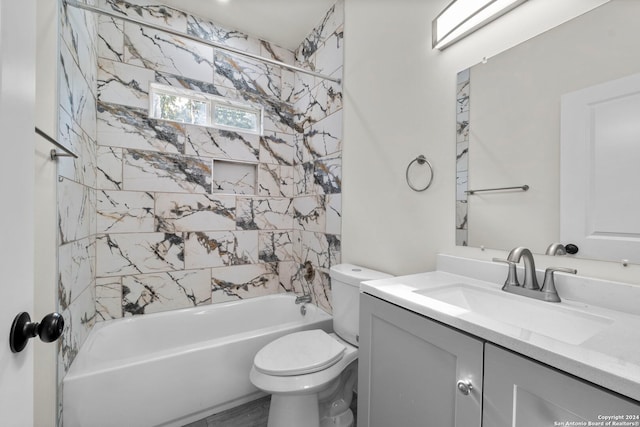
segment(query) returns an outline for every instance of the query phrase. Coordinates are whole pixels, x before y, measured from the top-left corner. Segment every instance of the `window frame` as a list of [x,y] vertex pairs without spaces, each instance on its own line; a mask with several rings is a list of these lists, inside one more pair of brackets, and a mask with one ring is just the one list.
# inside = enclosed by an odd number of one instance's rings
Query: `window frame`
[[[149,87],[149,103],[148,116],[153,119],[168,121],[195,126],[201,126],[219,129],[229,131],[241,132],[259,135],[263,135],[264,113],[263,107],[237,101],[203,92],[159,84],[160,83],[150,82]],[[185,122],[166,117],[159,117],[155,115],[156,111],[154,107],[156,94],[173,96],[185,98],[192,101],[203,102],[207,104],[206,124]],[[217,123],[215,119],[215,112],[217,106],[250,113],[255,113],[256,117],[256,128],[252,129],[243,128],[225,124]]]

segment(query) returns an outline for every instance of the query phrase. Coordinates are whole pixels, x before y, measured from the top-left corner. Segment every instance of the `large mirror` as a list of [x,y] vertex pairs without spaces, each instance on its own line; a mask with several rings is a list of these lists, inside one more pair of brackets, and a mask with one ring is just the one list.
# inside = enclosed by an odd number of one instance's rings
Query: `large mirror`
[[[640,94],[640,1],[614,0],[485,61],[459,73],[457,93],[457,184],[456,244],[506,250],[519,246],[526,246],[536,253],[545,253],[551,243],[576,244],[580,250],[574,256],[593,259],[640,262],[640,246],[627,246],[640,240]],[[567,232],[571,228],[592,233],[582,241]],[[570,147],[577,134],[580,145],[587,139],[591,145],[577,149]],[[591,93],[604,91],[608,95],[593,101]],[[605,249],[589,246],[602,240],[607,240]],[[608,129],[609,134],[603,137],[600,128]]]

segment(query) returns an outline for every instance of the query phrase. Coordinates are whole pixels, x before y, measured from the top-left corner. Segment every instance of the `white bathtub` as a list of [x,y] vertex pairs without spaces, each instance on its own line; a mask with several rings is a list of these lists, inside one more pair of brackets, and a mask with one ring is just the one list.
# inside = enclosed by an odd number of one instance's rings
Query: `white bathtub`
[[287,333],[305,329],[323,329],[329,332],[332,328],[331,317],[315,306],[307,305],[307,314],[302,316],[293,296],[283,294],[97,323],[74,361],[63,381],[63,413],[64,427],[134,426],[180,426],[263,396],[249,381],[249,374],[256,352],[269,342]]

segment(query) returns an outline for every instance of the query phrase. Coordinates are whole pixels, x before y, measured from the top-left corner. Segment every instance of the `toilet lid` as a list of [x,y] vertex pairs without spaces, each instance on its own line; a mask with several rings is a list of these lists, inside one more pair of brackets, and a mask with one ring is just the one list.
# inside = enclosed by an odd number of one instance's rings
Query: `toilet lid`
[[254,359],[254,365],[257,370],[269,375],[282,376],[287,376],[307,374],[322,370],[331,366],[341,359],[346,347],[322,330],[309,330],[286,335],[275,340],[264,347],[257,353]]

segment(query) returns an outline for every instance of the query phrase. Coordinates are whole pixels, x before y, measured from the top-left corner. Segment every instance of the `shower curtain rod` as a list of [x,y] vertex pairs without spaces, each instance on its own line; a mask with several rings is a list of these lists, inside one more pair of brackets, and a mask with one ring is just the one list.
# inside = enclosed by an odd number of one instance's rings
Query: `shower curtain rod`
[[184,38],[210,46],[216,49],[223,50],[238,55],[266,63],[302,73],[341,84],[341,79],[334,77],[327,76],[323,74],[308,70],[282,62],[247,52],[215,42],[203,39],[184,33],[149,23],[133,18],[115,13],[73,0],[63,0],[65,4],[77,8],[119,19]]

